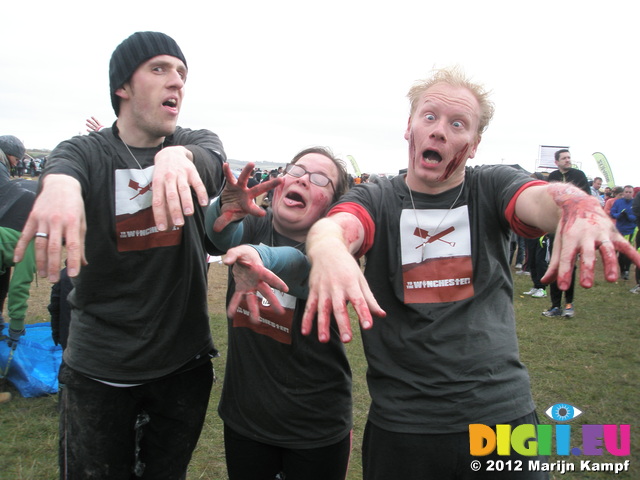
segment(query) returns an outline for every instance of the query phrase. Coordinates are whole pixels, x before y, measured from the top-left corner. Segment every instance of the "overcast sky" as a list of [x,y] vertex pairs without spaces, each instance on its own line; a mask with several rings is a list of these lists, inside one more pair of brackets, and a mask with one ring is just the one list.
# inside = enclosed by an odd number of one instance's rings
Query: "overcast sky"
[[637,67],[640,29],[630,3],[619,0],[600,1],[544,0],[533,2],[495,1],[317,1],[133,1],[81,2],[63,1],[12,2],[2,8],[0,91],[0,134],[16,134],[28,148],[52,148],[62,140],[85,132],[85,119],[92,114],[109,126],[114,119],[108,92],[108,61],[115,47],[133,32],[143,30],[163,31],[173,37],[183,49],[190,70],[179,124],[188,128],[208,128],[219,134],[229,158],[245,161],[270,161],[284,164],[299,150],[312,145],[329,145],[338,156],[354,156],[362,171],[394,173],[407,165],[407,146],[403,136],[409,114],[406,93],[413,82],[428,75],[432,68],[456,64],[492,91],[497,110],[472,164],[516,163],[533,172],[541,145],[570,146],[573,158],[590,177],[600,175],[592,153],[603,152],[610,162],[616,184],[640,186],[637,141],[640,130],[640,98]]

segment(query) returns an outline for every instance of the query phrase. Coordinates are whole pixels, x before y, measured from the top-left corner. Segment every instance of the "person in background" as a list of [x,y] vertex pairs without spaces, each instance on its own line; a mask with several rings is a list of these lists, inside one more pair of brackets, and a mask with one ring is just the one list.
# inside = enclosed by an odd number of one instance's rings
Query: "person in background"
[[66,267],[61,270],[59,281],[53,284],[51,288],[50,301],[47,308],[50,315],[50,321],[52,332],[52,338],[55,345],[59,345],[66,350],[70,321],[71,321],[71,307],[68,301],[68,296],[73,288],[73,283],[67,273]]
[[514,266],[517,271],[521,271],[523,269],[523,265],[525,261],[526,254],[525,253],[526,247],[524,238],[515,234],[513,231],[511,235],[510,248],[510,265],[513,261],[514,256],[515,254],[515,264]]
[[[230,275],[227,295],[229,344],[225,378],[218,412],[225,424],[225,448],[229,480],[274,479],[279,472],[282,478],[313,480],[344,480],[350,457],[352,420],[351,373],[344,347],[337,336],[337,325],[332,326],[335,335],[329,343],[322,343],[301,333],[300,326],[305,303],[280,289],[263,295],[245,290],[247,281],[237,281],[235,275],[245,259],[234,266],[234,275]],[[274,193],[270,209],[257,211],[257,216],[244,216],[241,206],[250,204],[250,200],[239,197],[251,172],[250,163],[236,181],[228,175],[225,189],[207,212],[207,234],[212,244],[210,253],[219,255],[238,245],[253,244],[258,251],[267,246],[279,248],[289,246],[303,253],[308,230],[348,188],[348,179],[345,164],[324,147],[311,147],[298,152],[284,170],[284,175],[271,180]],[[252,193],[255,197],[268,185],[263,183]],[[222,229],[231,214],[234,222]]]
[[[516,269],[516,275],[526,275],[532,277],[533,286],[529,291],[523,292],[523,295],[531,295],[535,298],[547,298],[546,285],[541,283],[541,279],[547,269],[549,251],[548,250],[548,237],[546,234],[543,242],[542,237],[535,239],[525,238],[524,241],[525,260],[521,269]],[[546,181],[546,176],[540,172],[533,172],[530,177],[537,180]],[[541,255],[540,247],[544,247],[545,251],[545,256]],[[537,264],[533,265],[534,261]]]
[[617,186],[612,189],[612,193],[611,197],[607,199],[605,203],[604,210],[607,215],[610,215],[611,209],[613,205],[618,199],[622,198],[624,189],[621,186]]
[[593,196],[597,197],[603,207],[604,207],[604,197],[601,195],[600,190],[603,181],[601,177],[595,177],[590,187],[591,193]]
[[[273,188],[267,192],[266,197],[264,197],[264,201],[265,200],[267,205],[271,205],[272,202],[275,189]],[[268,180],[272,180],[279,177],[281,175],[280,174],[277,169],[272,169],[269,174]]]
[[[636,224],[635,245],[639,253],[640,251],[640,193],[634,189],[635,193],[632,205],[632,211],[636,218]],[[635,274],[635,278],[636,284],[631,290],[630,288],[630,292],[636,294],[640,294],[640,267],[636,265]]]
[[547,269],[550,256],[549,239],[549,235],[545,235],[538,238],[526,239],[527,251],[527,263],[530,270],[531,279],[533,283],[532,289],[522,294],[529,295],[533,298],[547,298],[546,285],[541,281]]
[[556,182],[571,183],[591,196],[591,188],[584,172],[572,166],[571,155],[569,149],[560,149],[554,153],[555,163],[558,168],[557,170],[551,172],[548,177],[548,182]]
[[[555,162],[558,169],[550,173],[548,177],[548,182],[554,182],[571,183],[589,195],[593,194],[592,193],[585,174],[580,170],[572,167],[571,155],[568,149],[561,149],[555,152]],[[559,287],[557,282],[551,282],[549,286],[550,291],[551,305],[549,309],[542,312],[543,316],[550,317],[563,316],[571,319],[575,314],[574,302],[576,265],[574,267],[569,287],[564,292]],[[549,237],[551,253],[553,253],[555,235],[550,233]],[[562,309],[562,301],[563,293],[565,298],[565,305]]]
[[[308,295],[301,333],[316,332],[320,342],[330,341],[331,314],[337,322],[342,342],[353,338],[347,302],[352,305],[359,318],[368,365],[367,380],[372,401],[363,441],[363,475],[365,480],[477,479],[513,479],[513,471],[471,472],[469,424],[504,425],[538,424],[527,372],[519,358],[513,307],[513,281],[508,260],[510,230],[530,239],[555,230],[556,248],[543,281],[557,280],[561,290],[570,287],[574,258],[581,255],[581,285],[592,287],[597,249],[602,255],[606,280],[614,282],[617,277],[616,249],[624,252],[640,265],[640,255],[621,237],[594,197],[567,183],[536,181],[506,165],[465,166],[474,156],[494,110],[485,90],[454,68],[439,70],[410,89],[411,112],[405,133],[409,154],[408,171],[388,181],[354,187],[308,232],[306,250],[311,266]],[[521,458],[524,466],[517,479],[545,479],[547,472],[527,470],[535,456]],[[495,450],[482,458],[484,466],[489,459],[514,461],[518,455],[497,456]],[[364,276],[356,259],[363,254],[367,259]]]
[[255,183],[256,184],[257,184],[261,183],[262,179],[262,173],[260,169],[259,168],[255,168],[254,171],[253,176]]
[[[35,256],[32,242],[28,245],[24,260],[18,263],[14,262],[14,251],[34,202],[37,189],[37,182],[25,179],[11,180],[10,170],[25,154],[25,146],[16,136],[4,135],[0,138],[0,337],[7,342],[10,348],[15,349],[25,332],[24,324],[31,287],[35,274]],[[8,298],[7,311],[10,320],[5,334],[4,304]]]
[[75,284],[68,298],[73,311],[61,371],[59,457],[61,478],[128,479],[132,478],[177,480],[185,478],[188,464],[204,423],[214,376],[211,359],[218,354],[210,337],[204,240],[204,213],[210,199],[221,189],[224,177],[222,167],[226,159],[219,137],[209,130],[192,130],[176,126],[183,102],[188,71],[186,59],[175,40],[161,32],[135,32],[114,49],[109,65],[110,98],[117,118],[113,126],[59,143],[50,156],[42,176],[40,191],[16,249],[15,261],[20,261],[29,242],[35,237],[37,271],[52,282],[59,280],[63,239],[66,247],[67,272]]
[[4,180],[11,177],[11,169],[16,167],[19,161],[25,154],[26,150],[23,143],[16,137],[12,135],[2,135],[0,138],[0,177]]
[[100,122],[99,120],[92,116],[86,120],[87,131],[90,133],[95,131],[97,132],[104,128],[105,128]]
[[[635,238],[637,218],[633,211],[633,198],[634,190],[632,185],[626,185],[623,190],[622,197],[616,200],[611,208],[610,214],[616,221],[616,228],[631,244],[635,244]],[[626,255],[620,252],[618,258],[621,276],[622,280],[628,280],[631,261]]]

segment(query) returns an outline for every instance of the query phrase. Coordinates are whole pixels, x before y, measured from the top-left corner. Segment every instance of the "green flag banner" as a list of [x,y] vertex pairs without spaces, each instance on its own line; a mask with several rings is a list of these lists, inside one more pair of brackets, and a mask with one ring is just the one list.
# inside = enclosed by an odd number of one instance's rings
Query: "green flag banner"
[[612,171],[608,161],[605,156],[605,155],[599,152],[595,152],[593,155],[595,159],[599,169],[602,174],[604,178],[604,183],[612,188],[615,187],[615,183]]
[[347,155],[347,157],[350,161],[354,169],[356,176],[360,176],[361,174],[360,168],[359,167],[354,157],[350,155]]

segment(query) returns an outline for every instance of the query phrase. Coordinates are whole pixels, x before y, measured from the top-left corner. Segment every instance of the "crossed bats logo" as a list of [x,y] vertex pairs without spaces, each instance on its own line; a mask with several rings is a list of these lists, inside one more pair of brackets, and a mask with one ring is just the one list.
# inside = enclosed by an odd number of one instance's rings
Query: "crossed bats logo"
[[152,182],[151,182],[146,186],[142,186],[137,182],[130,178],[128,186],[137,192],[138,193],[129,199],[132,200],[141,195],[145,194],[152,189]]
[[442,238],[456,230],[454,228],[456,227],[452,226],[440,232],[433,235],[430,235],[428,231],[417,227],[414,232],[413,235],[426,240],[414,248],[417,249],[423,247],[428,244],[436,241],[440,241],[448,244],[452,247],[455,247],[455,242],[450,242]]

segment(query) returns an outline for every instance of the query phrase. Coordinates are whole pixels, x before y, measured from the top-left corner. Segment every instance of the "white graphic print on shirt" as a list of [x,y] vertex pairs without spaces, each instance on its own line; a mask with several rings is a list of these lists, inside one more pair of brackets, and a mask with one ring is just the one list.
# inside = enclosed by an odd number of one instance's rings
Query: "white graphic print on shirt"
[[181,228],[174,227],[162,232],[158,231],[153,216],[152,207],[152,186],[149,180],[153,177],[154,165],[143,170],[135,169],[121,169],[115,171],[115,204],[117,245],[120,252],[146,250],[151,248],[178,245],[181,240]]
[[260,323],[256,324],[250,320],[248,307],[244,299],[239,305],[233,319],[233,326],[249,328],[259,334],[268,336],[281,343],[288,344],[292,343],[291,327],[297,299],[292,295],[273,289],[272,290],[285,310],[284,315],[278,315],[273,312],[267,300],[258,292],[255,294],[261,303],[260,308]]
[[462,206],[449,211],[429,209],[415,210],[406,208],[402,212],[400,222],[400,235],[405,303],[439,303],[461,300],[473,296],[470,228],[467,206]]

